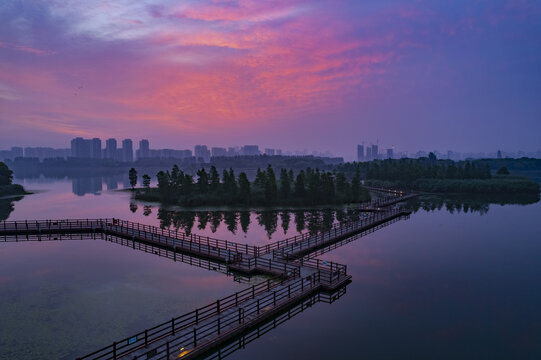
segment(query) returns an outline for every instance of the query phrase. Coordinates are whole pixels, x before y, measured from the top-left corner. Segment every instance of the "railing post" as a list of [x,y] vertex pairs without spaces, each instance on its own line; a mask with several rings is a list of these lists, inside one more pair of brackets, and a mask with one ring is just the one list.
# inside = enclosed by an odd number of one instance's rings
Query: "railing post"
[[194,348],[197,347],[197,341],[196,332],[196,328],[194,328],[193,331],[194,344]]
[[148,331],[149,330],[145,329],[145,347],[148,346]]
[[172,335],[176,334],[175,333],[175,329],[174,318],[172,318],[171,321],[172,331]]
[[116,348],[117,343],[115,342],[113,342],[113,359],[117,360],[115,359],[117,359]]

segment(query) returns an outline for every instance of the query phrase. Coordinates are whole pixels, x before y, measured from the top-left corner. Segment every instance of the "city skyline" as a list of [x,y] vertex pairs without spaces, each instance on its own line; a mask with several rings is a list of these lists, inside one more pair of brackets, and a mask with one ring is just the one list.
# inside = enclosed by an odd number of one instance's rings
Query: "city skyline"
[[377,1],[308,2],[297,0],[290,2],[186,2],[180,5],[167,1],[130,3],[126,1],[83,3],[74,1],[25,3],[10,0],[0,7],[0,125],[0,143],[5,147],[46,142],[46,146],[59,147],[74,137],[150,138],[166,149],[182,145],[189,149],[200,143],[230,145],[249,142],[293,151],[292,147],[329,150],[339,156],[351,155],[361,139],[378,139],[410,153],[422,149],[474,151],[537,151],[541,129],[541,72],[538,65],[541,61],[541,5],[534,1],[499,0],[477,3]]
[[[276,148],[262,147],[256,144],[248,145],[238,145],[227,147],[199,144],[190,149],[168,148],[150,148],[150,141],[146,139],[137,140],[127,139],[122,139],[120,143],[114,138],[103,139],[97,138],[85,139],[81,137],[71,139],[69,148],[33,147],[14,146],[8,149],[0,148],[0,159],[13,159],[17,157],[36,158],[42,160],[46,158],[67,158],[110,159],[125,162],[132,162],[139,159],[152,158],[172,158],[183,159],[188,158],[203,159],[203,162],[209,162],[211,157],[252,156],[256,155],[279,156],[311,156],[331,158],[341,158],[345,161],[369,161],[373,160],[427,157],[431,151],[440,159],[461,160],[479,158],[513,158],[524,157],[541,158],[541,150],[529,152],[519,151],[512,152],[500,149],[487,152],[462,152],[454,150],[441,151],[437,150],[420,150],[409,152],[386,146],[380,147],[379,142],[362,141],[356,148],[356,152],[351,152],[345,156],[337,156],[329,152],[309,151],[307,149],[291,151]],[[138,142],[138,148],[134,147]]]

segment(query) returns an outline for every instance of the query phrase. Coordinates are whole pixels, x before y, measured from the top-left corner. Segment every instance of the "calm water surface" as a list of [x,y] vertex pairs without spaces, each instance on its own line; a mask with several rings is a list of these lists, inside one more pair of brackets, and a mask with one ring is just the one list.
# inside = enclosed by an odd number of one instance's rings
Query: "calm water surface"
[[[318,358],[337,359],[457,359],[541,359],[541,260],[541,204],[520,205],[466,204],[466,208],[448,204],[434,210],[419,209],[407,220],[398,222],[321,256],[325,259],[347,264],[353,279],[345,295],[333,304],[317,304],[231,355],[231,359]],[[161,322],[246,287],[225,275],[165,259],[101,240],[69,240],[60,242],[24,243],[0,243],[0,359],[35,358],[72,358],[108,344],[112,341]],[[43,191],[14,202],[8,219],[116,217],[159,226],[163,225],[219,238],[261,244],[312,229],[315,223],[331,223],[348,212],[326,210],[294,212],[265,211],[241,212],[229,212],[219,208],[212,212],[180,212],[151,205],[130,203],[129,194],[112,190],[123,187],[124,180],[42,180],[24,181],[25,188]]]

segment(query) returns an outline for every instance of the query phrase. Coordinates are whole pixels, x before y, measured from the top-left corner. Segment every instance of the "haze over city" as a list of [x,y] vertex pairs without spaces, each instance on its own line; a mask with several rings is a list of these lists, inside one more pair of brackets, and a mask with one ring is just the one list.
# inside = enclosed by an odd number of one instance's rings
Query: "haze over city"
[[5,149],[14,146],[47,146],[64,149],[73,137],[148,138],[160,148],[192,149],[197,143],[223,147],[251,144],[293,151],[302,149],[326,151],[353,161],[356,145],[364,141],[411,152],[421,150],[492,152],[499,150],[537,152],[541,127],[541,5],[537,1],[517,0],[471,2],[401,1],[293,1],[260,2],[256,1],[183,1],[114,1],[43,1],[39,2],[7,1],[0,4],[0,142]]

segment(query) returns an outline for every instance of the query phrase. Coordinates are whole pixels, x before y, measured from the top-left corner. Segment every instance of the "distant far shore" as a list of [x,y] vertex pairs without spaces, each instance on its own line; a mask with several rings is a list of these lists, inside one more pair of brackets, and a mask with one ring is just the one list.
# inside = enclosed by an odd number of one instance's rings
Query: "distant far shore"
[[423,178],[412,181],[390,180],[368,180],[364,183],[368,185],[377,187],[406,189],[412,191],[443,194],[540,194],[540,185],[534,181],[528,178],[520,176],[508,176],[494,176],[489,179],[445,179]]

